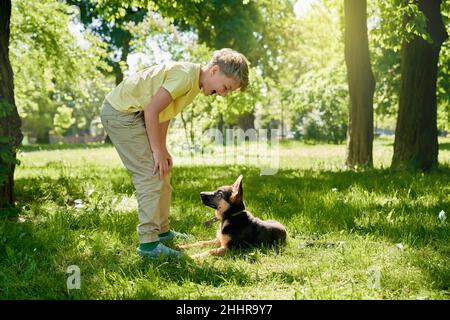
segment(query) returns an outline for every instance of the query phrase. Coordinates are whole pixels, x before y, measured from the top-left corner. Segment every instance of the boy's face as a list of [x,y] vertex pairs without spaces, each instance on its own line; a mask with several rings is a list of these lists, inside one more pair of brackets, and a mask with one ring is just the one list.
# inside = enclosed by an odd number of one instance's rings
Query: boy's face
[[240,86],[239,82],[233,78],[227,76],[221,72],[219,66],[213,65],[207,72],[207,77],[206,77],[202,88],[204,95],[209,96],[209,95],[218,94],[222,96],[225,96],[231,91],[237,90]]

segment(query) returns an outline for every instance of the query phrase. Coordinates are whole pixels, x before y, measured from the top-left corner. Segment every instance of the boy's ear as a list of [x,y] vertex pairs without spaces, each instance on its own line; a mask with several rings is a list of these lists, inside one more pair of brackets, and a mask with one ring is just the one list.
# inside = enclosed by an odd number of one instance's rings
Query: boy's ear
[[210,69],[211,75],[213,75],[219,71],[220,71],[220,67],[217,65],[212,65]]
[[238,196],[242,196],[242,183],[243,175],[240,175],[234,183],[232,187],[232,197],[234,198]]

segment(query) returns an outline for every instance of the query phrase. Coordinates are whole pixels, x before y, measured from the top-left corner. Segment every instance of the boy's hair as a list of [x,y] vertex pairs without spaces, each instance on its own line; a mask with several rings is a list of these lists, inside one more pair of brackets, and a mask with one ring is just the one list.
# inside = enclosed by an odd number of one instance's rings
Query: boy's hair
[[244,55],[232,49],[228,48],[224,48],[214,52],[213,56],[211,60],[208,65],[209,68],[215,65],[218,65],[222,73],[229,77],[232,77],[240,83],[240,90],[243,91],[246,89],[249,84],[249,63]]

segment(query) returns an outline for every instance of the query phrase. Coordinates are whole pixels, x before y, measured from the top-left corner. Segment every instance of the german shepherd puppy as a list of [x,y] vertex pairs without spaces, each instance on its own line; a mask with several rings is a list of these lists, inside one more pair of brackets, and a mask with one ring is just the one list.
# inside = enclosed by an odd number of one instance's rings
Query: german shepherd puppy
[[181,249],[186,249],[194,247],[212,245],[216,246],[217,248],[198,254],[192,256],[192,258],[198,258],[210,255],[224,255],[228,249],[237,249],[251,246],[268,245],[286,242],[286,228],[280,223],[273,220],[264,221],[258,218],[253,216],[250,212],[245,210],[245,205],[243,200],[242,175],[240,175],[232,186],[223,186],[212,192],[200,192],[202,203],[214,209],[215,209],[215,218],[205,222],[206,227],[217,221],[221,221],[220,226],[217,231],[216,238],[209,241],[202,241],[192,244],[182,245],[178,247]]

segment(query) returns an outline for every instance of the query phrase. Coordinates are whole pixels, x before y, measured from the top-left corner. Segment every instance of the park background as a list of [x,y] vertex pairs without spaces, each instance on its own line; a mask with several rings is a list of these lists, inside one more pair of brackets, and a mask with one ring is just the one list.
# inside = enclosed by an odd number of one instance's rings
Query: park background
[[[11,0],[9,34],[2,28],[3,65],[9,64],[12,72],[2,75],[1,107],[2,219],[0,223],[0,299],[302,299],[448,299],[450,288],[450,228],[447,216],[450,211],[450,140],[447,136],[450,120],[449,2],[443,1],[340,1],[336,0],[288,1],[251,0],[201,1]],[[176,163],[171,178],[174,191],[172,222],[174,228],[193,234],[198,239],[209,239],[215,234],[201,225],[211,214],[200,202],[197,193],[231,183],[243,173],[247,208],[262,218],[274,218],[286,224],[290,241],[283,252],[261,249],[202,262],[144,262],[135,254],[137,215],[132,183],[111,145],[107,143],[99,119],[99,109],[106,93],[133,71],[168,60],[183,60],[206,64],[214,50],[227,46],[245,53],[251,63],[251,85],[247,92],[230,94],[227,98],[200,96],[172,122],[168,141]],[[261,177],[259,167],[250,163],[197,163],[198,153],[221,154],[221,146],[208,144],[208,139],[197,139],[207,128],[253,130],[278,129],[281,137],[278,144],[279,168],[275,175]],[[80,266],[82,288],[68,290],[66,269],[71,265]],[[253,143],[240,142],[236,150],[246,154]],[[3,22],[8,11],[4,1],[0,10]]]

